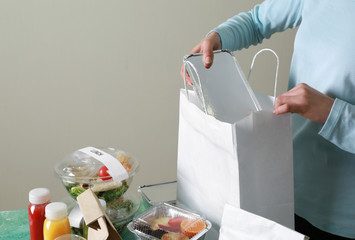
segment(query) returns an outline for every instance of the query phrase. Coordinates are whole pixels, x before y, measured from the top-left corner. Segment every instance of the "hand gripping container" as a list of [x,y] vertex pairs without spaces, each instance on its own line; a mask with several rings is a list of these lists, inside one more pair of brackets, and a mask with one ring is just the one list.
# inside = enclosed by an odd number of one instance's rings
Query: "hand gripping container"
[[142,214],[136,217],[133,221],[128,224],[127,228],[141,239],[144,240],[155,240],[160,239],[164,240],[175,235],[176,239],[186,240],[189,239],[193,240],[200,239],[204,239],[206,233],[211,227],[211,223],[201,215],[189,211],[166,203],[161,203],[152,207]]

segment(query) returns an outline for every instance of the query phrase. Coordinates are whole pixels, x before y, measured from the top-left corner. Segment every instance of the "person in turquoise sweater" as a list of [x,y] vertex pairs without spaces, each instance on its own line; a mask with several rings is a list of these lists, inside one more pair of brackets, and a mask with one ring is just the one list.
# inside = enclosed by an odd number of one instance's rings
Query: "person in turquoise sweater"
[[277,32],[281,32],[289,28],[298,28],[295,40],[289,80],[289,91],[278,96],[274,110],[275,114],[292,112],[294,152],[295,197],[295,229],[313,239],[355,239],[355,42],[355,0],[266,0],[248,12],[241,13],[229,19],[211,31],[197,46],[192,49],[191,53],[203,52],[204,67],[209,68],[213,63],[213,50],[221,49],[238,50],[260,43]]

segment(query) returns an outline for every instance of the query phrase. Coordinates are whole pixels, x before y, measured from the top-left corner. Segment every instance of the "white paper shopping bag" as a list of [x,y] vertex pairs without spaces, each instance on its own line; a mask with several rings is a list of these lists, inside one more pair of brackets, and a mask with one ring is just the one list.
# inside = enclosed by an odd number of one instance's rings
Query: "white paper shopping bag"
[[[229,204],[274,221],[293,229],[294,210],[293,206],[293,167],[291,121],[289,114],[277,115],[272,114],[273,101],[271,97],[260,94],[256,96],[263,110],[251,112],[243,118],[232,122],[221,121],[213,116],[206,114],[196,93],[191,91],[187,92],[182,89],[180,95],[178,157],[178,171],[177,175],[178,183],[178,201],[187,207],[204,214],[212,223],[213,227],[207,235],[207,239],[217,239],[225,204]],[[235,107],[236,103],[230,103],[225,109]]]

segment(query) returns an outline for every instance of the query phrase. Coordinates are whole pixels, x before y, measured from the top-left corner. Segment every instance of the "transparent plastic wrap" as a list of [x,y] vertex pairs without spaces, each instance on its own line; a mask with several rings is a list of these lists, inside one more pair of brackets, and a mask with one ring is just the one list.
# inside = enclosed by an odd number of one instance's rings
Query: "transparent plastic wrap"
[[122,196],[117,200],[116,201],[111,203],[106,209],[106,213],[113,224],[116,230],[120,233],[123,229],[134,217],[140,207],[141,202],[142,198],[136,192],[128,190],[123,196]]
[[129,230],[135,234],[141,239],[145,240],[158,239],[166,240],[171,239],[176,239],[185,240],[190,239],[194,240],[199,239],[204,239],[204,236],[211,227],[211,223],[202,216],[184,209],[166,203],[162,203],[152,207],[142,214],[137,217],[131,222],[127,226]]

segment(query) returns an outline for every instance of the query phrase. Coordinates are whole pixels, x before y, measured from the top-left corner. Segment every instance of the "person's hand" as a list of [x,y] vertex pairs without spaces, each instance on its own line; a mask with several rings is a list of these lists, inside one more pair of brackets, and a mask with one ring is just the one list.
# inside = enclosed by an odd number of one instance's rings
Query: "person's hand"
[[289,112],[298,114],[315,122],[319,123],[324,124],[327,119],[333,105],[334,99],[323,94],[307,85],[308,84],[301,83],[296,86],[292,89],[285,93],[280,95],[277,99],[274,109],[274,114],[280,114]]
[[[202,53],[203,55],[202,59],[206,68],[210,68],[212,65],[214,56],[212,51],[221,49],[221,40],[219,34],[215,32],[212,32],[206,36],[203,40],[190,51],[190,54],[197,53]],[[192,85],[192,83],[190,78],[187,73],[186,76],[186,80],[188,84]],[[184,66],[181,67],[180,75],[184,78]]]

